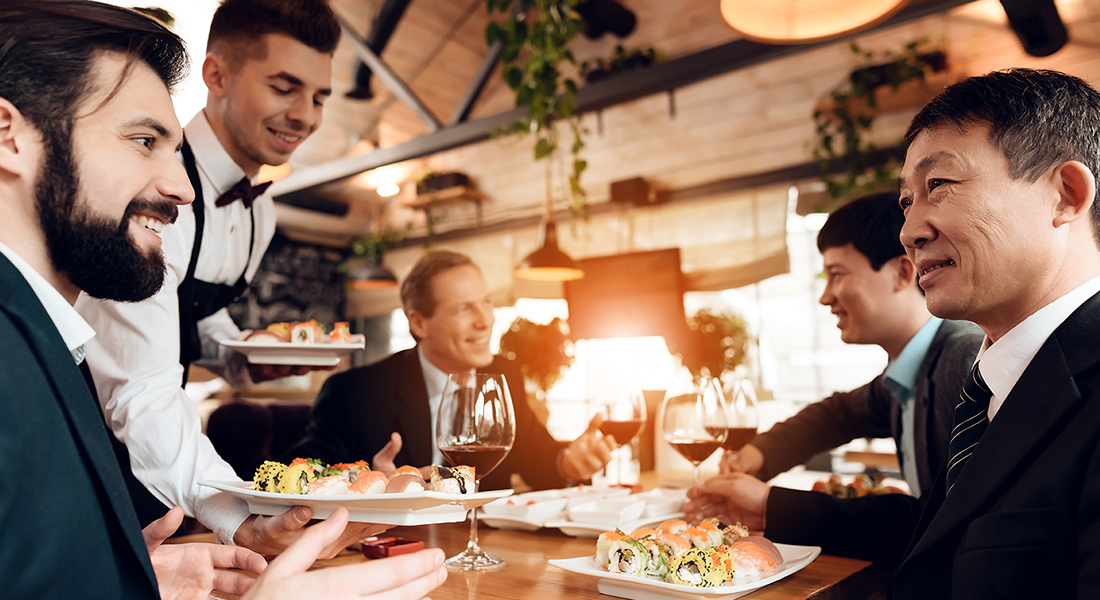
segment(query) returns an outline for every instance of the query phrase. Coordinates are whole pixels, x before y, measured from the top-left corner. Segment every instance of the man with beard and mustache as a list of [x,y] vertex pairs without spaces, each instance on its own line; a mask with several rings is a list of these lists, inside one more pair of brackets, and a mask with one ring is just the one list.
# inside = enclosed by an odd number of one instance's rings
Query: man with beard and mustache
[[[164,252],[167,264],[165,286],[149,300],[131,305],[82,298],[75,308],[102,336],[90,343],[88,364],[108,425],[115,434],[115,445],[140,521],[145,525],[163,513],[164,507],[178,505],[216,533],[219,540],[270,554],[281,551],[311,518],[311,510],[302,506],[275,517],[251,515],[243,500],[198,484],[201,479],[240,480],[230,465],[220,457],[202,431],[198,411],[182,389],[189,363],[201,357],[218,357],[218,340],[235,339],[241,334],[224,308],[246,290],[276,229],[274,202],[263,186],[252,187],[262,164],[283,165],[302,141],[320,126],[323,104],[330,94],[331,60],[340,35],[339,24],[325,0],[225,0],[213,15],[202,73],[209,92],[206,106],[185,128],[185,142],[181,154],[198,201],[182,209],[177,225],[164,233]],[[245,369],[239,354],[212,367],[235,385],[290,374],[291,370]],[[381,529],[357,524],[328,553],[334,554],[345,545]]]
[[[111,599],[207,597],[212,589],[243,595],[246,600],[364,597],[369,594],[420,598],[446,578],[440,550],[310,573],[304,571],[344,532],[348,515],[342,510],[307,532],[268,568],[262,557],[248,549],[210,544],[160,545],[179,524],[183,511],[176,509],[141,532],[129,500],[98,408],[79,368],[94,332],[72,307],[81,291],[106,300],[140,300],[159,289],[165,272],[160,232],[195,195],[175,155],[183,137],[168,93],[188,64],[182,41],[158,23],[133,11],[82,0],[6,0],[0,7],[0,240],[0,405],[0,446],[6,455],[38,467],[22,470],[0,490],[0,576],[6,597],[48,599],[79,597]],[[255,580],[239,570],[263,574]],[[60,566],[58,557],[74,557]]]

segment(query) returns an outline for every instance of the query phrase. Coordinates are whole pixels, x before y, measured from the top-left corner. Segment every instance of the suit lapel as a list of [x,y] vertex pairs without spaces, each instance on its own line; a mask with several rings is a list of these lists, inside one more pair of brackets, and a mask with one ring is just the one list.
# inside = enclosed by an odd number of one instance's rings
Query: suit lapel
[[76,445],[82,448],[91,465],[90,476],[100,484],[124,535],[150,580],[155,582],[144,541],[137,533],[137,520],[107,436],[112,435],[107,430],[100,410],[55,326],[31,288],[22,276],[6,258],[0,255],[0,276],[5,292],[0,295],[0,300],[14,320],[20,324],[31,338],[63,412],[67,417]]
[[[914,555],[930,547],[968,521],[980,507],[995,496],[1002,485],[1026,460],[1029,455],[1037,454],[1036,448],[1051,429],[1063,421],[1067,414],[1082,400],[1073,378],[1081,367],[1096,360],[1097,349],[1084,338],[1074,336],[1087,328],[1082,326],[1100,310],[1100,303],[1095,296],[1080,308],[1048,338],[1016,384],[965,466],[956,484],[929,522],[927,529],[915,547]],[[1081,366],[1072,369],[1066,360],[1066,356],[1080,356]]]
[[426,385],[417,349],[413,348],[405,351],[400,356],[397,370],[399,378],[396,385],[396,402],[395,413],[400,431],[404,432],[403,448],[406,464],[417,465],[428,465],[433,463],[431,450],[433,443],[434,433],[431,429],[431,416]]

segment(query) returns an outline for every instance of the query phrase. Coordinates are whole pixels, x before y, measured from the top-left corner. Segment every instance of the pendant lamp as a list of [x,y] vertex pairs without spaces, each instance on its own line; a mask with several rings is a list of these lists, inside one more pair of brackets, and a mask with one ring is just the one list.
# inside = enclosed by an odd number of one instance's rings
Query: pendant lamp
[[584,273],[569,256],[560,250],[557,243],[556,229],[549,189],[546,198],[546,210],[539,227],[539,247],[525,258],[514,270],[515,278],[537,281],[569,281],[582,278]]
[[910,0],[721,0],[721,12],[725,21],[743,38],[758,42],[772,44],[800,44],[831,39],[875,25],[891,17],[903,8]]

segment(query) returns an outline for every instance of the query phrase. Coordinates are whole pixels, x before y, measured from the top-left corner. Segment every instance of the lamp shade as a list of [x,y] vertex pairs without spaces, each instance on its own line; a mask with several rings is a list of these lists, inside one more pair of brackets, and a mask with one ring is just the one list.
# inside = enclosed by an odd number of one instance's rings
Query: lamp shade
[[556,239],[556,226],[553,220],[544,218],[540,223],[539,235],[540,247],[525,258],[514,270],[514,277],[522,279],[540,281],[567,281],[579,279],[584,276],[584,271],[578,267],[570,257],[559,249]]
[[375,263],[366,260],[363,265],[353,271],[348,281],[348,285],[351,289],[358,290],[379,290],[396,288],[398,284],[396,276],[390,271],[384,267]]
[[768,44],[799,44],[830,39],[875,25],[892,16],[907,4],[909,0],[721,0],[721,12],[724,19],[738,34],[747,39]]

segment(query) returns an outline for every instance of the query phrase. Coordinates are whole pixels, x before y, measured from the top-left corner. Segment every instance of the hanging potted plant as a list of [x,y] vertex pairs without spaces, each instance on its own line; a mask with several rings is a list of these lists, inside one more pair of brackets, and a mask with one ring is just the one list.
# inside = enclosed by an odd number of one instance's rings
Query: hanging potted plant
[[[879,113],[920,107],[940,91],[954,77],[948,70],[947,58],[942,51],[921,51],[922,41],[915,41],[906,45],[900,53],[889,52],[877,56],[852,43],[849,49],[869,65],[853,71],[844,85],[832,91],[826,99],[816,105],[813,116],[816,134],[813,156],[819,163],[831,206],[818,207],[826,211],[846,201],[865,194],[892,189],[895,185],[904,148],[902,139],[889,147],[881,149],[867,139],[876,118]],[[888,157],[883,161],[883,149]]]
[[687,320],[687,330],[681,342],[675,344],[674,353],[680,360],[682,365],[689,370],[694,378],[720,378],[724,374],[733,370],[747,362],[749,345],[752,339],[745,322],[741,317],[721,312],[714,312],[708,309],[702,309]]
[[[564,188],[569,190],[575,212],[583,213],[587,206],[586,195],[580,181],[588,163],[581,158],[584,131],[576,110],[577,82],[567,74],[566,65],[576,65],[576,60],[567,46],[584,29],[584,21],[574,8],[579,0],[487,0],[489,16],[499,13],[512,15],[499,22],[491,21],[486,28],[486,41],[491,46],[499,41],[502,45],[501,70],[504,81],[516,94],[515,105],[528,110],[528,116],[514,122],[507,132],[533,135],[535,139],[534,157],[536,161],[551,158],[563,163],[562,173],[567,174]],[[565,123],[571,135],[571,140],[561,140],[556,122]]]

